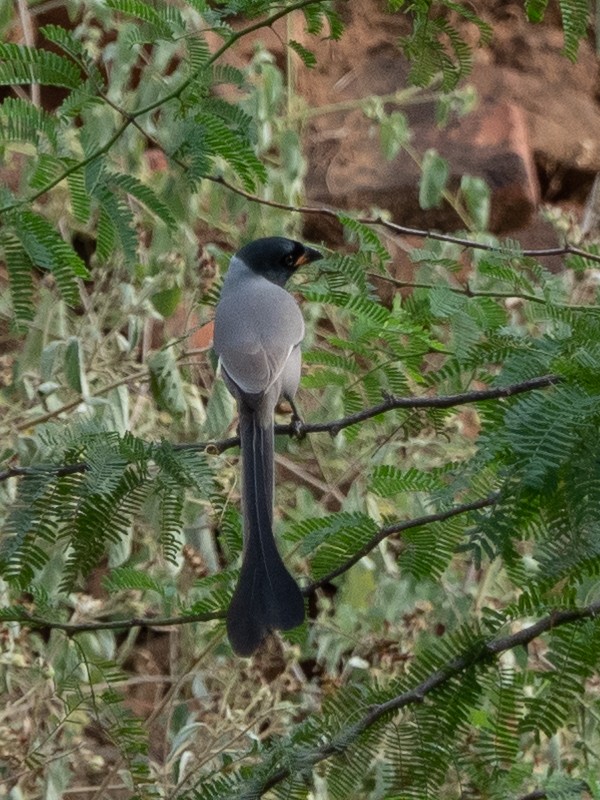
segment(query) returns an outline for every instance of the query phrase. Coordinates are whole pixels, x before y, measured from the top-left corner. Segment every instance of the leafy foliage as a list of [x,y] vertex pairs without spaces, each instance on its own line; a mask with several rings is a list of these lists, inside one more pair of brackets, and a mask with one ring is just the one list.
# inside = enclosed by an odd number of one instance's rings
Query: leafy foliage
[[413,15],[413,29],[411,35],[403,39],[401,43],[405,53],[411,64],[411,79],[416,85],[425,86],[437,75],[441,73],[443,89],[448,90],[456,86],[460,80],[470,72],[472,65],[472,52],[457,28],[450,20],[453,15],[472,24],[478,29],[481,44],[487,43],[492,35],[491,28],[474,13],[468,5],[450,0],[443,0],[438,4],[432,4],[426,0],[418,0],[409,4],[409,10]]
[[[113,781],[134,798],[383,797],[396,800],[448,797],[516,798],[536,790],[552,797],[600,796],[597,783],[599,626],[596,615],[600,567],[599,338],[597,287],[581,254],[557,274],[488,231],[489,191],[483,180],[466,175],[453,199],[446,162],[433,151],[422,155],[421,206],[456,201],[472,223],[472,238],[490,249],[464,249],[455,241],[428,240],[410,253],[414,279],[400,288],[383,229],[346,212],[336,215],[347,242],[294,289],[301,295],[307,324],[301,403],[307,424],[326,422],[330,432],[297,442],[278,439],[278,530],[281,549],[308,594],[309,621],[285,636],[286,648],[249,667],[233,660],[222,627],[242,547],[237,480],[227,442],[211,449],[206,442],[226,436],[235,412],[207,354],[209,324],[227,256],[243,239],[266,234],[301,235],[296,216],[251,201],[297,204],[306,168],[300,144],[304,120],[275,57],[260,48],[243,68],[226,63],[240,39],[299,10],[285,44],[295,69],[316,66],[317,37],[338,40],[344,28],[332,2],[303,3],[111,0],[102,7],[84,2],[72,29],[46,24],[36,47],[10,42],[0,45],[0,83],[11,88],[0,106],[0,154],[19,179],[0,189],[0,252],[10,290],[0,301],[9,349],[3,369],[0,582],[2,641],[0,684],[7,699],[0,723],[0,778],[17,797],[62,796],[91,783],[107,798]],[[461,32],[468,24],[484,45],[492,32],[465,3],[392,1],[390,12],[406,14],[413,31],[401,41],[415,84],[453,88],[471,69],[472,53]],[[566,54],[573,59],[587,27],[587,3],[561,0]],[[385,156],[412,145],[405,115],[375,113]],[[437,397],[520,386],[486,402],[433,402]],[[543,20],[546,2],[527,2],[524,10],[533,22]],[[546,374],[555,378],[534,391],[524,383]],[[560,620],[535,633],[540,620]],[[414,405],[392,402],[415,395]]]

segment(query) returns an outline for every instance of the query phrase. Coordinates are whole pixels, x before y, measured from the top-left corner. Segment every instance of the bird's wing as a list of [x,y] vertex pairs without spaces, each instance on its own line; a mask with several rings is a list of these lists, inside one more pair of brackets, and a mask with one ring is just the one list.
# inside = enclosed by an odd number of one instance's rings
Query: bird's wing
[[295,300],[287,291],[273,284],[264,285],[266,281],[262,281],[255,287],[244,287],[243,297],[235,293],[222,299],[217,310],[215,322],[215,349],[226,372],[242,392],[255,395],[264,393],[279,379],[293,350],[302,340],[304,333],[304,324],[302,316]]

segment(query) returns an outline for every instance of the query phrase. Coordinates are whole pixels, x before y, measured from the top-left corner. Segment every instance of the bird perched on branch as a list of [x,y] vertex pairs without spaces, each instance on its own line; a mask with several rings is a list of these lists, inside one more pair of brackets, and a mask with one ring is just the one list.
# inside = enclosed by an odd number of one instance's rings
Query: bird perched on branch
[[237,401],[242,457],[243,559],[238,583],[227,614],[227,629],[230,642],[237,655],[250,656],[270,631],[275,629],[288,630],[302,623],[304,616],[304,603],[299,587],[287,570],[277,549],[272,529],[274,480],[274,410],[280,399],[284,398],[292,403],[300,380],[301,358],[300,345],[304,335],[304,323],[298,304],[284,286],[298,268],[323,257],[320,252],[299,242],[281,237],[268,237],[251,242],[234,254],[224,281],[215,317],[214,344],[226,385]]

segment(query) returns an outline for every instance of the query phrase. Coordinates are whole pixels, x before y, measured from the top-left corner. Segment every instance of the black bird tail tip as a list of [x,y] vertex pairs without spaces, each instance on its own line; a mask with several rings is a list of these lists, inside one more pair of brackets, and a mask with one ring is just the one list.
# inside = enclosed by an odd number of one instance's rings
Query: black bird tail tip
[[227,632],[230,643],[235,653],[241,656],[249,656],[253,654],[267,635],[274,630],[291,630],[304,622],[304,602],[300,589],[281,561],[276,570],[271,566],[269,576],[265,574],[259,563],[253,563],[253,558],[243,566],[239,581],[227,614]]

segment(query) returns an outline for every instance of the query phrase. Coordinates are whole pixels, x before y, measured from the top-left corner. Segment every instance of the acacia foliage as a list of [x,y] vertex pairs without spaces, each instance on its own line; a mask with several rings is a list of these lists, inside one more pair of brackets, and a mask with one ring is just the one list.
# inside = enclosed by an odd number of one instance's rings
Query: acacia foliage
[[[270,712],[270,735],[260,737],[260,715],[247,709],[242,668],[223,639],[222,618],[234,585],[241,538],[231,458],[192,444],[225,435],[234,410],[205,353],[192,354],[184,339],[150,334],[192,294],[200,310],[198,324],[210,319],[229,248],[210,247],[197,260],[197,220],[235,248],[242,224],[248,237],[269,233],[299,234],[299,216],[261,207],[259,200],[298,203],[304,169],[298,125],[285,115],[292,89],[264,49],[241,71],[225,59],[245,33],[296,11],[304,16],[305,39],[286,43],[308,69],[314,64],[309,37],[343,35],[334,5],[324,2],[145,3],[140,0],[111,0],[102,9],[90,3],[70,30],[46,25],[36,46],[0,45],[0,82],[15,89],[0,105],[0,143],[8,167],[19,157],[19,189],[0,188],[0,247],[10,285],[0,310],[16,343],[4,392],[1,567],[5,652],[0,673],[8,699],[5,732],[22,723],[19,707],[51,709],[16,750],[7,745],[0,777],[26,797],[52,791],[55,797],[82,781],[80,752],[91,774],[99,766],[85,733],[93,724],[112,748],[99,767],[138,797],[200,798],[328,795],[332,797],[515,797],[539,786],[550,798],[597,794],[598,699],[594,684],[600,645],[596,608],[600,549],[599,403],[600,313],[588,258],[570,255],[561,274],[551,274],[515,242],[498,241],[486,231],[487,187],[468,175],[455,199],[445,188],[446,164],[433,152],[423,157],[422,205],[461,201],[477,250],[451,241],[427,240],[413,252],[415,286],[385,302],[383,286],[394,287],[393,260],[377,227],[346,213],[337,217],[354,249],[332,253],[298,286],[308,324],[302,396],[307,421],[327,421],[335,436],[281,444],[280,458],[296,465],[296,479],[279,482],[281,545],[306,586],[336,582],[335,598],[321,597],[320,616],[288,635],[290,659],[318,660],[323,679],[276,681],[261,710]],[[455,17],[477,25],[484,43],[492,32],[459,3],[390,3],[391,13],[409,13],[414,30],[402,43],[419,85],[441,70],[444,91],[470,70],[471,56]],[[140,615],[174,623],[172,675],[198,674],[189,692],[176,680],[146,720],[125,704],[129,640],[115,634],[118,624],[135,632]],[[447,396],[485,387],[519,386],[539,376],[553,376],[543,388],[485,402],[389,408],[371,419],[342,427],[337,421],[392,396]],[[572,58],[585,31],[585,3],[562,1],[566,51]],[[406,145],[405,121],[400,113],[380,117],[383,149]],[[62,101],[50,110],[35,101],[31,84],[62,89]],[[549,620],[531,642],[509,636],[536,620]],[[100,564],[106,571],[100,600],[86,582]],[[165,155],[161,174],[152,173],[145,152],[149,146]],[[542,19],[547,3],[526,3],[531,20]],[[222,689],[233,670],[237,680],[230,697]],[[219,698],[221,714],[212,717],[208,698]]]

